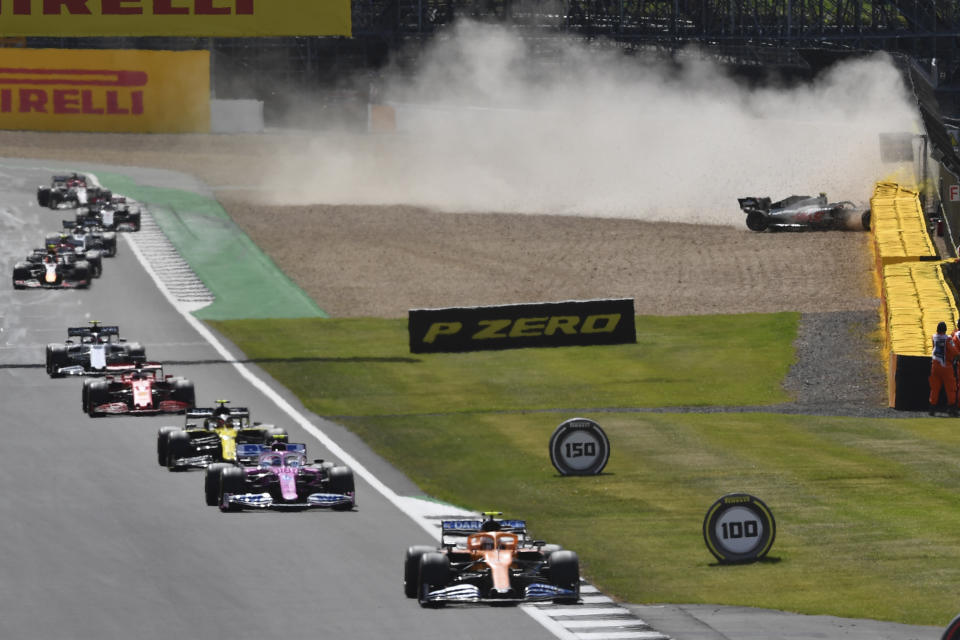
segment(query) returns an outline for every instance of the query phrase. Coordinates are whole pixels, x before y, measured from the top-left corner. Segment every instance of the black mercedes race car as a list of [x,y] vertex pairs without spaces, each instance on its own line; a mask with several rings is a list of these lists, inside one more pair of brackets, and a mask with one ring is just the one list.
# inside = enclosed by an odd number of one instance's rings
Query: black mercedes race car
[[17,262],[14,266],[12,279],[14,289],[59,288],[59,289],[88,288],[97,272],[91,263],[72,252],[64,252],[36,250],[25,261]]
[[[115,257],[117,252],[117,240],[115,232],[106,230],[95,224],[78,224],[74,221],[63,219],[62,224],[65,232],[57,235],[59,240],[82,250],[99,250],[104,257]],[[50,235],[47,240],[48,244],[54,236]]]
[[746,225],[751,230],[759,232],[767,230],[870,230],[870,210],[848,201],[829,203],[825,194],[821,192],[820,196],[792,196],[773,203],[769,197],[747,197],[738,199],[740,207],[747,216]]
[[141,210],[138,206],[129,202],[122,196],[112,196],[107,202],[95,203],[79,208],[74,219],[78,225],[94,224],[105,230],[116,231],[139,231],[141,224]]
[[552,601],[562,603],[579,603],[580,576],[578,555],[574,552],[528,538],[524,520],[496,520],[497,512],[486,512],[484,520],[454,520],[442,521],[441,547],[437,549],[427,546],[413,546],[407,550],[404,561],[404,592],[408,598],[417,598],[423,607],[438,607],[448,603],[471,603],[514,604],[522,602]]
[[195,393],[193,383],[187,379],[164,374],[160,363],[138,363],[131,366],[108,366],[105,377],[97,379],[85,379],[82,389],[82,408],[91,418],[111,414],[152,415],[162,413],[182,413],[195,406]]
[[187,409],[184,427],[166,426],[159,430],[157,440],[158,463],[172,471],[190,468],[204,468],[219,462],[236,463],[251,462],[238,455],[238,444],[266,444],[287,439],[287,431],[270,424],[251,423],[249,409],[240,407],[228,407],[226,400],[219,400],[216,407]]
[[46,346],[46,370],[50,377],[60,377],[68,375],[105,375],[110,366],[131,365],[146,360],[144,347],[137,342],[127,342],[119,337],[119,328],[115,326],[105,326],[96,321],[91,321],[89,327],[71,327],[67,329],[68,337],[65,343],[51,343]]

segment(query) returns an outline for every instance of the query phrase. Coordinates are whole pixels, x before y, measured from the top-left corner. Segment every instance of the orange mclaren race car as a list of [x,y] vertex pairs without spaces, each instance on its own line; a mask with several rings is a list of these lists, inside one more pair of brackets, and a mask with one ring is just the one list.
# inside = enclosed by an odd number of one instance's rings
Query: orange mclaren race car
[[499,512],[486,512],[484,520],[456,520],[442,521],[441,547],[414,546],[407,549],[404,566],[404,588],[406,597],[417,598],[423,607],[439,607],[449,603],[473,603],[514,604],[522,602],[550,601],[568,603],[579,603],[579,560],[575,552],[527,538],[525,521],[495,519]]

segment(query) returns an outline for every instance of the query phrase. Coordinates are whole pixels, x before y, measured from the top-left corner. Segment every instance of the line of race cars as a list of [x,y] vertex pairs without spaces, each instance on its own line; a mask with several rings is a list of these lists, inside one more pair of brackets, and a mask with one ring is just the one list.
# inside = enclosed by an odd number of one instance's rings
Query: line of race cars
[[[354,476],[351,468],[320,459],[309,461],[304,443],[290,443],[287,431],[275,425],[252,421],[248,407],[232,407],[227,400],[216,400],[214,407],[195,407],[195,385],[188,379],[164,373],[162,363],[147,361],[144,345],[121,338],[119,327],[94,321],[85,326],[67,328],[67,341],[46,345],[46,373],[52,378],[82,376],[82,408],[91,418],[109,415],[145,415],[184,414],[184,426],[163,426],[156,432],[157,463],[172,472],[203,469],[204,502],[223,511],[257,510],[298,511],[313,509],[352,510],[357,506]],[[482,519],[443,520],[441,524],[441,539],[439,547],[417,545],[406,549],[403,571],[404,594],[431,608],[460,603],[511,605],[527,602],[579,603],[580,572],[577,553],[529,537],[525,521],[498,519],[500,512],[486,512]],[[53,177],[52,186],[38,188],[38,204],[56,209],[78,206],[77,224],[92,211],[100,211],[96,229],[82,233],[107,235],[105,223],[121,230],[139,230],[139,210],[135,227],[118,227],[119,216],[105,222],[99,202],[127,202],[88,185],[85,176],[75,174]],[[37,284],[21,286],[83,286],[58,274],[55,282],[46,282],[43,270]],[[82,272],[86,261],[87,279],[91,277],[92,261],[74,257],[74,269]],[[48,254],[61,258],[60,244],[48,237]],[[114,234],[111,255],[116,251]]]
[[14,265],[12,277],[14,289],[64,289],[87,288],[102,274],[104,257],[114,257],[117,251],[117,232],[130,232],[140,230],[141,210],[138,204],[99,186],[90,185],[87,177],[81,174],[74,173],[63,175],[53,175],[50,186],[40,186],[37,190],[37,201],[40,206],[56,210],[75,209],[74,220],[62,220],[62,229],[45,235],[43,248],[36,249]]
[[46,344],[46,372],[52,378],[82,375],[82,409],[88,416],[185,414],[185,425],[160,427],[157,436],[158,463],[172,471],[205,469],[204,496],[206,504],[228,511],[251,510],[302,510],[318,508],[349,510],[356,506],[353,472],[347,467],[322,460],[307,461],[305,444],[288,442],[288,432],[274,425],[251,421],[249,409],[229,407],[227,400],[219,400],[213,408],[196,408],[194,384],[186,378],[163,373],[163,364],[147,361],[144,346],[121,338],[119,327],[91,321],[88,326],[68,327],[66,342]]

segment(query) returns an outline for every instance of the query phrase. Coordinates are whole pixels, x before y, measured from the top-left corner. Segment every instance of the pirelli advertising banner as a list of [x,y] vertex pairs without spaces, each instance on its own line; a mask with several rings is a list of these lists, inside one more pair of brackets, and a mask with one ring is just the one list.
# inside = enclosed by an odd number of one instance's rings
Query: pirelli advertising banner
[[[209,53],[205,51],[71,50],[42,49],[0,49],[0,129],[16,130],[166,133],[208,132],[210,125],[210,102]],[[9,0],[0,0],[4,7]]]
[[408,316],[410,351],[414,353],[451,352],[537,347],[604,345],[637,342],[633,299],[605,299],[597,300],[523,304],[500,306],[410,310]]
[[39,36],[62,37],[88,36],[156,36],[213,37],[304,36],[352,36],[350,0],[0,0],[0,33],[6,36]]

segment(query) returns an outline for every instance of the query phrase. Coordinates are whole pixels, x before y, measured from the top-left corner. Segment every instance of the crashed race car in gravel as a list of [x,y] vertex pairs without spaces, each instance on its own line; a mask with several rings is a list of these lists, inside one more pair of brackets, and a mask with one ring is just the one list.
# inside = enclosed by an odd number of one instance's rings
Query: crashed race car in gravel
[[422,607],[439,607],[449,603],[514,604],[524,602],[552,601],[559,603],[578,603],[580,579],[578,555],[574,552],[528,538],[525,520],[497,520],[498,512],[486,512],[484,520],[442,520],[441,545],[439,549],[427,546],[411,546],[406,553],[404,563],[404,593],[409,598],[417,598]]
[[[251,423],[249,410],[244,407],[227,407],[227,400],[218,400],[215,408],[195,408],[186,410],[184,427],[166,426],[160,428],[157,439],[158,463],[172,471],[207,467],[217,462],[239,463],[255,463],[257,455],[238,457],[237,446],[244,444],[265,444],[287,440],[287,431],[272,424]],[[212,478],[220,481],[215,474],[207,474],[207,482]]]
[[144,346],[135,342],[128,342],[119,336],[119,326],[103,326],[97,321],[91,321],[88,327],[69,327],[67,331],[68,339],[63,343],[51,343],[46,346],[46,372],[53,378],[69,375],[105,375],[109,366],[125,365],[131,366],[146,359]]
[[165,375],[160,363],[138,363],[131,366],[108,366],[106,376],[101,379],[85,379],[82,389],[82,408],[91,417],[99,417],[110,414],[151,415],[162,413],[182,413],[195,406],[195,392],[193,383],[187,379],[169,374]]
[[307,461],[305,444],[279,441],[270,445],[258,444],[237,444],[237,460],[255,458],[254,465],[234,465],[227,463],[219,463],[208,466],[205,482],[205,497],[207,505],[218,506],[223,511],[258,510],[278,510],[295,511],[324,508],[343,511],[353,509],[356,503],[353,471],[349,468],[318,459],[312,464]]
[[871,213],[869,208],[860,207],[850,201],[829,203],[826,194],[822,193],[817,196],[794,195],[773,203],[769,197],[746,197],[738,199],[740,207],[747,216],[746,224],[749,229],[757,232],[783,230],[869,230]]

